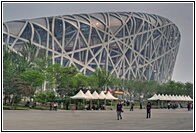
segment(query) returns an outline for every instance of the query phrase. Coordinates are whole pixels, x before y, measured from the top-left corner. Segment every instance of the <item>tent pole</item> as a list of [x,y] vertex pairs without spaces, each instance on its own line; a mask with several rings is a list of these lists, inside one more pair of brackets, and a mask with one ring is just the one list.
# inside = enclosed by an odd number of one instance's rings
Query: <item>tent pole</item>
[[106,111],[106,98],[104,103],[105,105],[104,106]]
[[82,105],[83,109],[85,107],[84,102],[84,98],[83,101],[83,107]]
[[98,100],[98,110],[99,108],[99,98]]
[[92,104],[92,100],[91,98],[90,105],[90,109],[91,111]]
[[114,100],[111,100],[111,109],[113,109],[112,106],[112,101]]

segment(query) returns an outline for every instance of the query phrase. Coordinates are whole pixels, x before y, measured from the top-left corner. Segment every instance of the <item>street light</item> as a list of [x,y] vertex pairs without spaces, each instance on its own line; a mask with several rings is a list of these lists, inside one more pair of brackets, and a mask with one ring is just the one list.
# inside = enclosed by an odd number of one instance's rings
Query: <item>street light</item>
[[155,68],[153,72],[154,72],[154,80],[156,80],[156,76],[157,70]]

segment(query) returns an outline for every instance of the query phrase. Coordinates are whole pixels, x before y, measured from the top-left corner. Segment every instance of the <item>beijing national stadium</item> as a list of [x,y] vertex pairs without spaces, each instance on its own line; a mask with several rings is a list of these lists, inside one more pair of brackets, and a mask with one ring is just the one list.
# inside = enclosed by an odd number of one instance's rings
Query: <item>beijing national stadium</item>
[[175,24],[166,18],[153,14],[133,12],[100,12],[102,13],[80,14],[47,17],[33,19],[12,21],[3,23],[3,43],[8,44],[9,48],[15,51],[20,51],[23,44],[29,40],[39,48],[39,52],[45,52],[52,57],[52,63],[59,63],[64,66],[75,65],[84,74],[88,75],[95,71],[96,68],[104,68],[114,74],[119,78],[132,79],[139,77],[144,80],[155,80],[159,82],[166,82],[171,79],[180,43],[180,34],[179,30]]

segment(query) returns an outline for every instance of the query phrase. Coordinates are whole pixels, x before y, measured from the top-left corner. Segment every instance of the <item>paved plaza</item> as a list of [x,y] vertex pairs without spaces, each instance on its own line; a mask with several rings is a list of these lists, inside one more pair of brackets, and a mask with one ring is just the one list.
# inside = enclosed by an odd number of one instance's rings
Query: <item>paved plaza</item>
[[169,109],[171,110],[163,109],[152,109],[152,115],[151,119],[146,119],[146,112],[143,108],[143,110],[136,109],[132,112],[125,108],[123,115],[123,120],[116,120],[116,114],[115,110],[93,110],[89,111],[85,110],[60,110],[56,111],[40,110],[3,110],[3,130],[44,130],[79,130],[111,130],[145,130],[143,131],[150,130],[193,130],[193,111],[187,111],[187,109],[175,109],[177,110]]

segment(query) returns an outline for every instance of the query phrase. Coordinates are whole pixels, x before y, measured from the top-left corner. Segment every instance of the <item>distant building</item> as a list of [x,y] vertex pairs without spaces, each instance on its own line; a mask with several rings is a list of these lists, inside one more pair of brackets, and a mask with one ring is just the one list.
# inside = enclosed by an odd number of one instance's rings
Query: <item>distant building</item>
[[157,15],[145,13],[127,12],[102,12],[104,13],[81,14],[67,15],[61,16],[45,17],[27,20],[17,20],[3,23],[3,42],[9,45],[10,48],[19,51],[24,42],[31,40],[33,44],[40,48],[38,52],[45,52],[53,57],[52,60],[53,63],[59,63],[65,66],[69,66],[72,64],[76,65],[80,71],[87,75],[88,75],[97,68],[104,68],[117,76],[116,77],[130,79],[139,78],[145,80],[156,80],[160,82],[165,82],[171,79],[180,43],[180,33],[176,25],[169,20],[163,17]]

